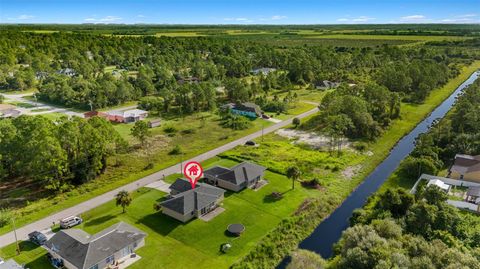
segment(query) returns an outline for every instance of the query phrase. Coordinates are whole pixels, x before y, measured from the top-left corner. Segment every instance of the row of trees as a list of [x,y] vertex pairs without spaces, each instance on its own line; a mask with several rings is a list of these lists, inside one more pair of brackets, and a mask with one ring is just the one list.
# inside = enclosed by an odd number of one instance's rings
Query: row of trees
[[7,180],[18,178],[26,178],[39,181],[41,186],[57,191],[62,191],[70,185],[77,185],[92,180],[106,168],[107,162],[107,157],[125,148],[126,142],[122,139],[109,122],[101,118],[95,117],[87,120],[76,117],[69,119],[65,116],[54,122],[42,116],[22,116],[14,119],[4,119],[0,121],[0,179]]
[[480,118],[477,116],[480,115],[480,81],[478,80],[470,85],[458,99],[454,110],[447,117],[440,121],[435,123],[431,130],[427,133],[420,135],[416,142],[416,146],[410,157],[401,163],[400,168],[400,172],[406,179],[415,180],[423,173],[435,174],[439,171],[451,165],[454,159],[455,154],[459,153],[464,154],[476,155],[480,154]]

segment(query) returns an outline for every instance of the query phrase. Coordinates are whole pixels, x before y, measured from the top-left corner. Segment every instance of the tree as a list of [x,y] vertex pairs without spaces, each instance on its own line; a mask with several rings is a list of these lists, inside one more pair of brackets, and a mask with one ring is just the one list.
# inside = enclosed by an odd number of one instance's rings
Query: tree
[[410,207],[414,204],[414,196],[402,189],[398,188],[396,189],[389,189],[379,195],[379,199],[376,205],[376,209],[387,211],[391,212],[392,216],[397,218],[405,215]]
[[4,102],[5,98],[4,96],[0,94],[0,104],[2,104]]
[[325,268],[326,264],[325,260],[323,260],[321,256],[313,252],[307,250],[299,249],[297,250],[291,255],[292,259],[291,263],[287,266],[287,269],[320,269]]
[[301,172],[298,167],[294,166],[292,166],[288,168],[286,174],[288,178],[292,180],[292,191],[295,187],[295,181],[298,180],[301,174]]
[[135,122],[135,123],[131,130],[131,135],[140,141],[143,148],[145,146],[146,140],[151,134],[149,127],[146,121],[141,121],[143,120]]
[[131,204],[132,200],[132,198],[129,192],[123,190],[116,194],[116,206],[121,206],[122,208],[122,212],[125,213],[126,211],[126,207],[127,207]]
[[341,146],[343,142],[343,138],[348,130],[354,126],[351,120],[348,116],[344,114],[329,116],[326,121],[327,123],[327,127],[324,131],[330,136],[331,141],[331,145],[336,145],[338,153],[342,152],[341,151]]
[[435,163],[428,157],[423,157],[417,158],[409,156],[404,160],[401,163],[399,167],[400,174],[406,178],[412,180],[416,180],[420,175],[424,173],[433,175],[437,175],[437,169]]
[[296,129],[300,124],[301,122],[299,118],[297,117],[295,117],[292,121],[292,122],[294,125]]

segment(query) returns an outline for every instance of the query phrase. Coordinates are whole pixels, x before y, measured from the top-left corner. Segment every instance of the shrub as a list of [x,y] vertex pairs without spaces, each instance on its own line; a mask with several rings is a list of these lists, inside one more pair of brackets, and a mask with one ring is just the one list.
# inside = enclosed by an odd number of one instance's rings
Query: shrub
[[168,134],[172,134],[177,132],[177,129],[175,127],[171,126],[167,127],[165,127],[164,130],[164,132]]
[[182,151],[179,145],[176,145],[169,153],[169,155],[178,155],[182,153]]
[[358,151],[362,152],[366,150],[368,146],[367,143],[363,142],[355,142],[353,145],[354,148]]
[[193,134],[197,131],[195,129],[191,128],[183,130],[182,129],[182,134]]

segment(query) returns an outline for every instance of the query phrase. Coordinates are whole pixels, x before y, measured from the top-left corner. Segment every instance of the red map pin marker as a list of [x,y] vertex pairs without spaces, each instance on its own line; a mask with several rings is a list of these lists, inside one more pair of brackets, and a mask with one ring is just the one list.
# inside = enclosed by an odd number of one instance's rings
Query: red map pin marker
[[192,189],[194,189],[197,182],[202,176],[203,174],[203,169],[201,165],[198,162],[192,161],[186,164],[184,168],[184,176],[189,179],[190,183],[191,183]]

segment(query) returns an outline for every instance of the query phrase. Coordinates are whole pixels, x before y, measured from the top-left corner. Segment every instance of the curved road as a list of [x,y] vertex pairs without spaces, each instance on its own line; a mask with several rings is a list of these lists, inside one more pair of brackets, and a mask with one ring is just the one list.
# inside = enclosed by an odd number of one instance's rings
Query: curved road
[[[74,206],[53,214],[47,217],[24,226],[17,229],[18,240],[26,240],[29,232],[36,231],[41,231],[49,228],[55,220],[56,224],[58,221],[69,216],[80,214],[112,200],[117,193],[122,190],[126,190],[130,192],[149,184],[158,181],[165,176],[180,172],[181,164],[179,163],[175,165],[159,171],[133,182],[103,194]],[[293,118],[280,122],[265,128],[263,131],[261,130],[199,155],[191,159],[183,161],[186,162],[193,160],[200,162],[211,158],[217,155],[233,148],[239,145],[243,145],[246,141],[255,139],[259,137],[263,134],[267,134],[291,124]],[[13,231],[0,236],[0,248],[15,242],[15,237]],[[298,118],[305,118],[318,112],[318,107],[296,116]]]

